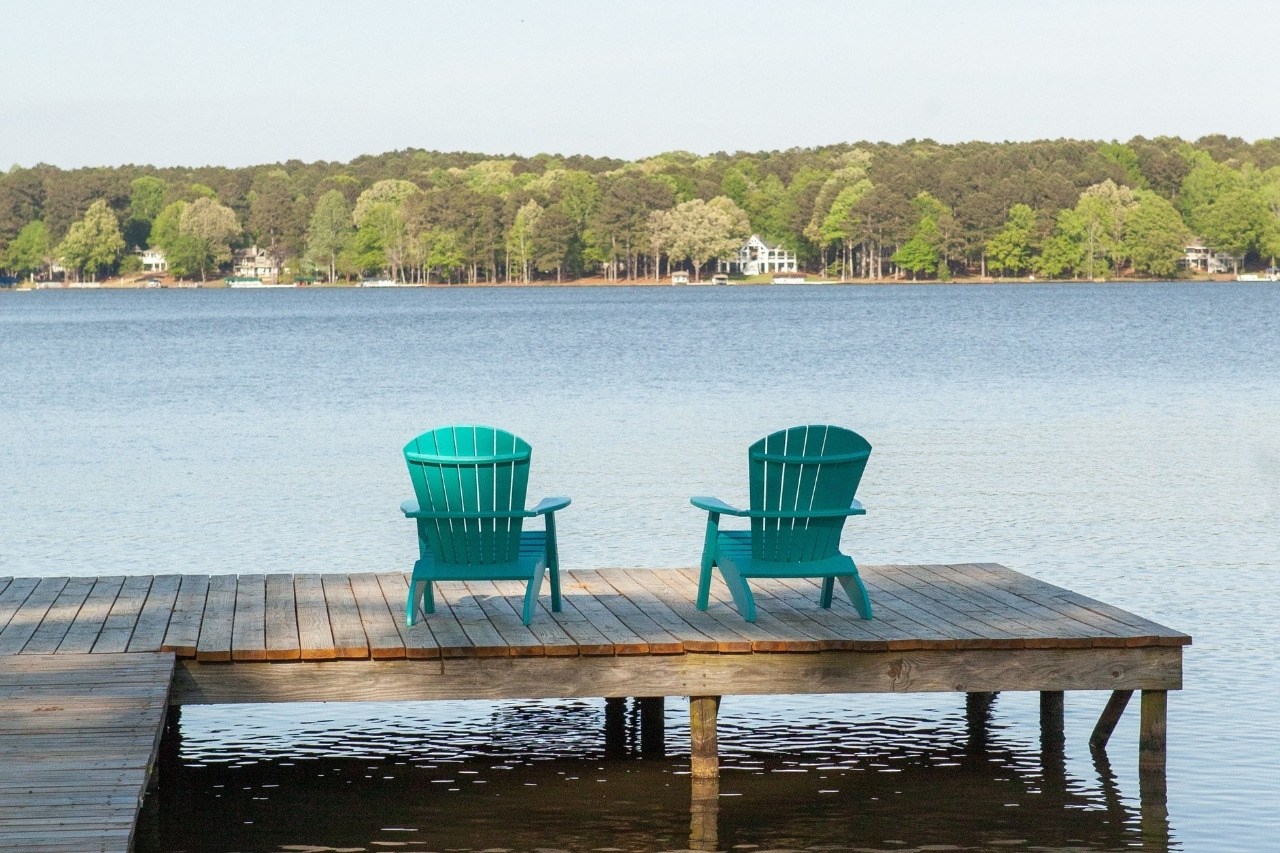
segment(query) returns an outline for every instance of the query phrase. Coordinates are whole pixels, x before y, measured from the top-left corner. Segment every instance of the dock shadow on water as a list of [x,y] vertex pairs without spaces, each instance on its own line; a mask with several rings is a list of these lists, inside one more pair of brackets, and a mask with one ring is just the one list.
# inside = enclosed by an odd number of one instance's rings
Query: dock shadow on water
[[938,712],[916,716],[857,714],[824,701],[728,699],[720,718],[720,782],[694,782],[689,775],[688,706],[684,699],[666,699],[665,732],[644,716],[639,702],[567,701],[222,707],[216,710],[188,706],[164,745],[158,786],[149,795],[138,826],[137,851],[290,851],[294,853],[333,851],[515,851],[802,850],[1173,850],[1162,800],[1154,810],[1121,793],[1104,753],[1094,753],[1092,778],[1071,778],[1060,739],[1027,740],[1000,719],[999,699],[966,703],[953,696],[937,699]]

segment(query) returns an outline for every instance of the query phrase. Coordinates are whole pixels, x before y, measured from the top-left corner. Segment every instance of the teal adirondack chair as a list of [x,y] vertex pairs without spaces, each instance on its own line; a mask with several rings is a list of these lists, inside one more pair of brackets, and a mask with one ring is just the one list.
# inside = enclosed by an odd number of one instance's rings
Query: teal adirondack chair
[[[531,623],[544,575],[549,572],[553,613],[561,610],[559,569],[554,512],[571,504],[568,497],[546,498],[529,511],[525,506],[531,448],[527,442],[507,432],[489,427],[462,425],[439,428],[422,434],[404,446],[404,454],[417,499],[406,501],[400,506],[406,517],[416,519],[421,558],[414,564],[406,607],[406,625],[415,625],[419,601],[425,614],[434,612],[433,582],[440,581],[495,580],[528,580],[521,617],[525,626]],[[524,519],[545,515],[545,531],[523,531]]]
[[[749,447],[750,509],[737,509],[713,497],[693,497],[690,503],[708,512],[697,604],[698,610],[707,610],[713,567],[718,567],[741,615],[748,623],[756,620],[755,604],[747,578],[823,578],[819,606],[830,608],[836,579],[840,582],[862,619],[872,619],[871,603],[853,560],[839,551],[840,536],[847,517],[866,513],[854,496],[872,447],[859,434],[836,426],[810,425],[775,432]],[[750,518],[750,531],[720,531],[720,515]]]

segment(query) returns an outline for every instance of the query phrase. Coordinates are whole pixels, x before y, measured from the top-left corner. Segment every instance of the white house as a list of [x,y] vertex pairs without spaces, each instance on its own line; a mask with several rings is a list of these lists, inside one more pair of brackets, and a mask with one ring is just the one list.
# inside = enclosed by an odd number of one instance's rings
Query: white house
[[1206,246],[1203,239],[1195,238],[1184,250],[1183,266],[1189,269],[1193,269],[1212,274],[1230,272],[1234,267],[1235,258],[1224,252],[1216,251]]
[[233,254],[233,276],[244,278],[273,278],[278,275],[279,270],[273,258],[265,249],[260,249],[256,245],[245,249],[236,250]]
[[147,272],[165,272],[167,269],[167,262],[165,254],[162,250],[155,248],[149,248],[139,252],[141,259],[142,269]]
[[727,261],[717,260],[717,271],[747,275],[755,275],[798,271],[796,253],[789,252],[779,244],[772,244],[765,241],[757,235],[752,235],[742,246],[735,257]]

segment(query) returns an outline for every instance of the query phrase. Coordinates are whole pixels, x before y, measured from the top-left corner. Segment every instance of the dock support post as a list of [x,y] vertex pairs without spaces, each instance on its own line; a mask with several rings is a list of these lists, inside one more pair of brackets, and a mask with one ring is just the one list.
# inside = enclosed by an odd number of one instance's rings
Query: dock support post
[[642,755],[660,757],[665,755],[665,697],[643,697],[636,699],[640,706],[640,742]]
[[621,697],[606,697],[605,702],[605,756],[611,758],[620,757],[626,754],[626,728],[625,699]]
[[1162,781],[1166,770],[1166,738],[1167,692],[1163,690],[1143,690],[1141,697],[1141,710],[1139,748],[1139,772],[1150,774],[1158,773]]
[[1141,815],[1141,830],[1144,849],[1167,850],[1169,835],[1167,804],[1166,757],[1167,692],[1163,690],[1142,690],[1139,741],[1139,780]]
[[690,698],[691,774],[694,779],[718,779],[717,715],[721,696],[696,696]]
[[1125,710],[1133,693],[1131,689],[1113,691],[1093,730],[1089,742],[1091,749],[1104,749],[1108,741]]
[[689,849],[703,851],[714,851],[718,849],[718,825],[719,781],[717,777],[705,778],[694,777],[691,781],[690,840]]
[[1065,748],[1064,717],[1064,691],[1040,691],[1040,740],[1042,753],[1062,753]]
[[974,754],[980,754],[985,752],[987,747],[992,706],[998,693],[992,692],[967,692],[966,697],[966,718],[968,741],[968,750]]

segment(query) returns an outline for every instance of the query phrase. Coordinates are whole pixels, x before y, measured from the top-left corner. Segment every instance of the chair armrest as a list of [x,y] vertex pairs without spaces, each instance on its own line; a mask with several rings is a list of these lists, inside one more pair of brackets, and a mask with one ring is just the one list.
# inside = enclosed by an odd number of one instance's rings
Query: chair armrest
[[570,497],[548,497],[543,499],[531,510],[525,514],[530,517],[545,514],[549,514],[566,507],[571,503]]
[[690,499],[691,504],[699,508],[710,512],[742,517],[750,515],[750,511],[738,509],[731,506],[715,497],[707,496],[695,496]]
[[849,508],[796,510],[752,510],[736,509],[713,497],[695,497],[690,499],[693,505],[708,511],[741,517],[765,519],[828,518],[865,515],[866,511],[855,498]]
[[450,520],[514,518],[528,518],[552,513],[569,505],[571,501],[568,497],[545,498],[533,510],[477,511],[422,511],[417,501],[412,499],[402,502],[401,510],[407,518]]

